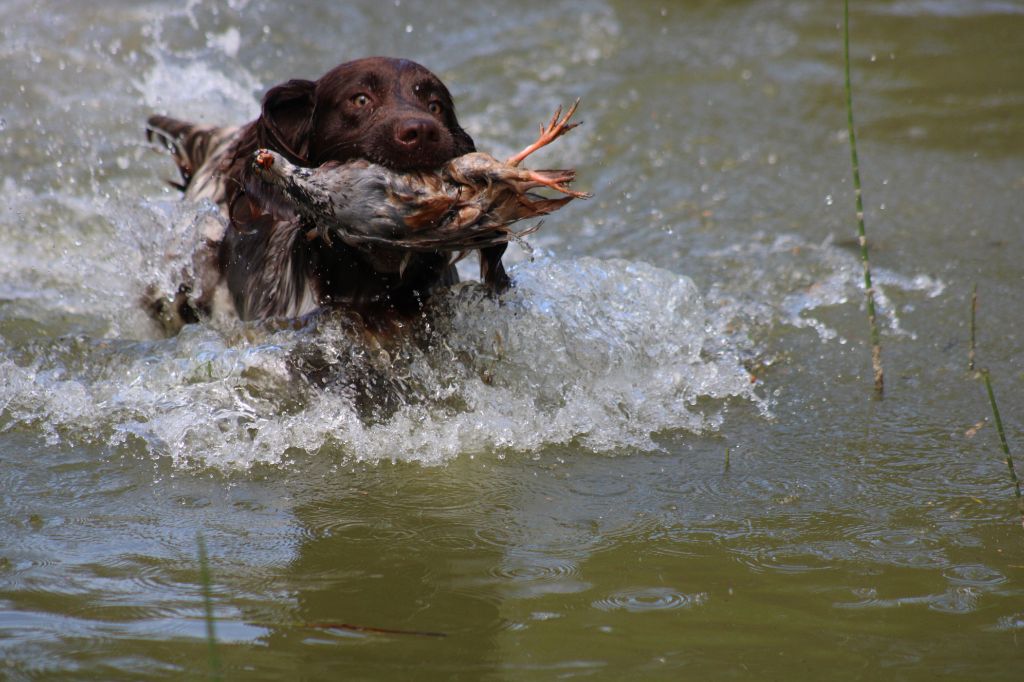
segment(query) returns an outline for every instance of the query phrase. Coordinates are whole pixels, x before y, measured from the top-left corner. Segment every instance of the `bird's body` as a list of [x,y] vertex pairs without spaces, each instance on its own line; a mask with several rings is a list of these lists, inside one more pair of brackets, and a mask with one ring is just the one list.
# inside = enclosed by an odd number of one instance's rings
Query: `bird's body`
[[[538,225],[516,233],[509,226],[518,221],[548,214],[574,199],[591,196],[567,188],[576,178],[575,170],[530,170],[519,166],[528,155],[547,145],[579,124],[569,122],[579,103],[575,103],[562,119],[560,107],[534,143],[503,162],[483,152],[472,152],[453,158],[435,171],[398,171],[364,160],[327,163],[313,169],[292,164],[280,154],[264,148],[256,151],[251,162],[255,176],[282,191],[293,210],[315,226],[308,236],[330,242],[335,236],[351,246],[372,250],[376,247],[387,253],[432,252],[460,253],[500,245],[536,230]],[[565,195],[558,198],[549,198],[531,191],[544,186]]]
[[[537,228],[516,232],[509,227],[514,222],[548,214],[581,194],[565,190],[564,183],[571,182],[576,173],[568,170],[534,171],[511,166],[480,151],[457,157],[434,172],[399,172],[362,160],[339,164],[334,162],[313,169],[296,166],[275,152],[260,149],[252,159],[259,178],[279,187],[292,202],[296,211],[316,227],[316,235],[328,241],[336,237],[353,246],[382,247],[411,251],[438,251],[459,252],[501,244]],[[550,199],[529,190],[542,186],[559,186],[568,196]]]

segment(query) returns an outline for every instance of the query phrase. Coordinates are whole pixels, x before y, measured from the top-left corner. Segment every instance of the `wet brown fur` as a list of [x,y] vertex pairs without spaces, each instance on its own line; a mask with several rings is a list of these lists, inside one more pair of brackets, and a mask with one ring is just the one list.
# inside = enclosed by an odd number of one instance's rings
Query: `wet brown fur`
[[[204,226],[204,242],[194,255],[192,268],[174,297],[152,291],[147,294],[147,307],[167,333],[175,333],[182,325],[211,315],[232,314],[243,320],[301,316],[324,307],[348,308],[365,319],[414,312],[436,287],[458,281],[448,253],[417,253],[395,272],[393,255],[360,249],[335,241],[307,238],[310,228],[276,189],[258,180],[252,170],[252,155],[259,148],[273,149],[297,165],[315,168],[327,162],[363,159],[400,171],[431,170],[453,158],[476,150],[472,139],[459,125],[450,93],[442,82],[424,67],[407,60],[376,57],[341,64],[317,80],[292,80],[271,88],[264,96],[260,118],[239,128],[201,126],[163,116],[149,118],[147,135],[166,144],[180,169],[181,181],[175,184],[192,200],[209,199],[221,207],[225,222]],[[482,250],[481,275],[493,288],[504,288],[509,283],[501,263],[504,244]]]

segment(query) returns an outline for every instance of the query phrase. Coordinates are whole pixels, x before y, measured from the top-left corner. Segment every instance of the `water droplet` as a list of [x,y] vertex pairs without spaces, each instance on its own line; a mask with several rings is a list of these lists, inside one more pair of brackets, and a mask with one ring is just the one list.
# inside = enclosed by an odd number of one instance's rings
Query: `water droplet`
[[412,33],[413,31],[413,27],[410,23],[405,26],[405,32],[408,33]]
[[826,205],[829,206],[833,205],[834,201],[832,195],[826,195],[825,200]]

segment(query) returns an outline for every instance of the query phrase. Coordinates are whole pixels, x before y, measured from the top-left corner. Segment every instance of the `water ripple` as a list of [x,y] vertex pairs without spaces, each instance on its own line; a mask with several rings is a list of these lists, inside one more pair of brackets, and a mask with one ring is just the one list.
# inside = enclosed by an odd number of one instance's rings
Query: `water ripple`
[[999,618],[995,627],[995,630],[1000,631],[1024,631],[1024,611]]
[[582,592],[590,588],[590,583],[578,579],[579,570],[575,561],[563,556],[551,555],[514,553],[497,566],[493,567],[490,572],[493,577],[499,580],[502,587],[513,597],[527,599],[547,594],[565,594]]
[[911,606],[923,606],[935,611],[958,614],[973,612],[977,609],[981,593],[975,588],[964,586],[950,588],[943,593],[887,598],[880,598],[875,588],[859,588],[852,592],[858,601],[850,602],[838,602],[833,605],[837,608],[848,609],[887,609]]
[[630,612],[643,612],[682,609],[689,608],[703,604],[708,600],[708,594],[704,592],[690,593],[685,593],[666,588],[634,588],[621,591],[592,602],[593,607],[603,611],[609,611],[622,610]]
[[499,578],[518,582],[555,581],[578,576],[578,567],[573,560],[563,557],[542,555],[538,556],[519,557],[515,559],[509,559],[501,565],[492,569],[490,574]]
[[1006,576],[1000,572],[987,566],[979,564],[969,564],[967,565],[959,565],[950,567],[943,572],[945,578],[955,585],[980,588],[989,588],[1006,582]]
[[948,565],[948,559],[941,543],[933,534],[927,531],[919,531],[897,528],[875,528],[855,533],[856,540],[867,557],[878,562],[898,566],[921,568],[941,568]]

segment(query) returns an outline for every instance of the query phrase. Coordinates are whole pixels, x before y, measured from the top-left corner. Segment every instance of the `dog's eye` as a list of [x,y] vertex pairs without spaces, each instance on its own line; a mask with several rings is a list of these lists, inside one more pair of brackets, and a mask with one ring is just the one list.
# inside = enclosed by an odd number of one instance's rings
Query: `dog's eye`
[[360,108],[365,107],[369,105],[371,101],[369,97],[365,94],[361,93],[350,98],[350,102],[355,106]]
[[432,101],[428,103],[427,108],[432,114],[438,115],[442,113],[443,109],[442,105],[436,101]]

